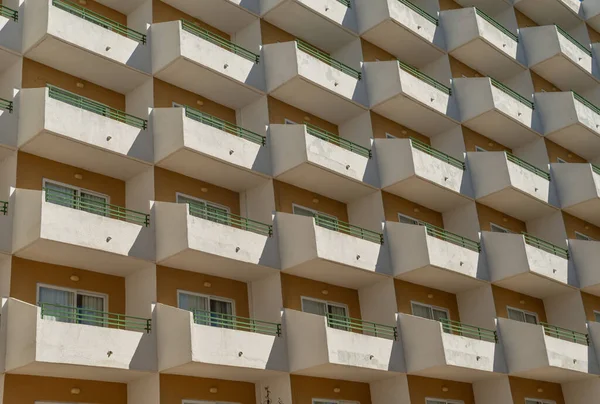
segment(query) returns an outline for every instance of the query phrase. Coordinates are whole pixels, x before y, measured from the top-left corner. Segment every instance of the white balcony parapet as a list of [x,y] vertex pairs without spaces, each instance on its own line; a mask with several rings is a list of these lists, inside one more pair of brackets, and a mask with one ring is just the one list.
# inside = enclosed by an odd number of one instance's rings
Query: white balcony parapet
[[598,367],[593,348],[589,346],[589,338],[586,333],[578,332],[547,324],[531,324],[503,318],[498,318],[497,323],[500,339],[503,344],[509,375],[556,383],[562,383],[586,378],[597,377]]
[[395,277],[413,283],[453,293],[457,293],[478,287],[489,280],[484,263],[480,258],[480,243],[455,234],[427,223],[417,225],[393,222],[386,222],[386,231],[390,246],[390,251],[393,273]]
[[591,26],[595,31],[600,31],[600,3],[596,2],[580,2],[583,9],[587,24]]
[[451,88],[421,72],[417,69],[402,62],[396,61],[386,61],[384,62],[368,62],[363,65],[367,82],[370,106],[373,111],[385,117],[430,137],[457,126],[459,116],[458,109],[455,103]]
[[555,191],[550,182],[550,174],[530,164],[507,152],[469,152],[466,157],[470,172],[476,200],[497,210],[524,221],[536,218],[556,211],[558,204]]
[[426,11],[410,0],[355,0],[356,9],[361,37],[394,55],[400,59],[415,65],[425,65],[441,57],[444,53],[445,48],[443,31],[440,26],[437,16],[432,10]]
[[495,331],[442,318],[442,322],[399,313],[399,330],[404,348],[407,373],[434,378],[441,378],[470,383],[487,378],[497,377],[498,373],[493,372],[505,372],[505,366],[502,356],[499,352],[498,338]]
[[551,167],[553,180],[555,181],[562,209],[570,214],[580,218],[597,226],[600,226],[600,168],[592,164],[568,164],[552,163]]
[[[4,71],[4,67],[8,66],[17,61],[22,50],[22,15],[19,15],[18,6],[18,2],[7,0],[9,1],[4,1],[4,4],[0,5],[0,31],[3,33],[0,36],[0,55],[2,55],[2,61],[0,61],[0,71]],[[19,21],[19,17],[21,17],[21,21]]]
[[309,124],[299,125],[272,125],[270,127],[270,137],[273,169],[272,173],[274,177],[283,181],[297,186],[340,201],[347,202],[373,192],[379,185],[377,167],[372,155],[371,150]]
[[50,85],[45,88],[29,88],[20,90],[20,116],[28,118],[19,120],[19,131],[18,144],[20,149],[26,152],[123,180],[129,179],[149,168],[153,160],[152,138],[147,128],[147,121],[81,96]]
[[382,189],[393,194],[406,198],[434,210],[442,212],[450,210],[471,200],[472,191],[469,173],[464,162],[437,150],[426,144],[413,138],[408,139],[376,139],[374,143],[378,162]]
[[266,84],[268,93],[272,96],[298,108],[336,124],[341,124],[367,109],[367,96],[364,77],[361,72],[334,59],[304,41],[295,41],[270,44],[263,46],[263,52],[266,74]]
[[[296,37],[301,38],[327,52],[334,52],[358,37],[355,11],[352,0],[260,0],[262,17],[267,21]],[[293,14],[294,18],[290,18]]]
[[156,238],[157,249],[156,260],[161,265],[249,282],[276,272],[278,265],[277,245],[273,233],[272,225],[255,221],[229,213],[223,214],[207,211],[205,207],[180,203],[155,202]]
[[254,381],[265,375],[274,375],[278,372],[288,371],[285,342],[281,335],[281,324],[266,322],[234,316],[225,316],[214,313],[197,311],[196,313],[162,304],[156,304],[157,333],[158,368],[160,372],[200,377],[227,378],[231,380]]
[[582,22],[581,12],[582,12],[583,3],[578,0],[514,0],[513,3],[516,8],[534,21],[539,25],[558,24],[563,25],[568,28],[570,28]]
[[565,90],[585,91],[591,87],[598,85],[598,79],[593,75],[596,69],[590,48],[577,40],[560,27],[555,25],[521,28],[520,33],[526,53],[529,68],[561,89]]
[[600,156],[600,108],[577,93],[570,91],[554,93],[556,92],[536,93],[535,98],[544,130],[544,136],[550,140],[574,152],[588,160],[592,160]]
[[127,93],[140,85],[150,77],[150,50],[146,40],[146,35],[114,21],[72,2],[64,0],[41,0],[27,3],[24,8],[24,21],[23,44],[24,53],[27,57],[57,69],[121,93]]
[[372,323],[367,321],[332,315],[322,316],[289,309],[285,309],[285,332],[288,342],[288,353],[291,372],[304,375],[367,382],[388,378],[396,372],[404,372],[404,363],[399,343],[396,339],[397,330],[396,326]]
[[146,267],[154,260],[154,234],[148,214],[142,213],[111,205],[98,206],[78,199],[72,195],[53,190],[42,191],[25,189],[15,189],[13,206],[14,212],[13,250],[15,255],[28,259],[101,272],[120,276],[124,276],[135,270]]
[[18,115],[16,109],[15,101],[0,98],[0,160],[2,159],[12,151],[17,149],[18,123]]
[[542,299],[546,297],[568,292],[577,287],[577,283],[573,266],[569,262],[570,255],[568,249],[557,246],[534,236],[527,234],[521,234],[486,232],[482,232],[482,243],[489,269],[491,282],[496,285],[528,295]]
[[579,286],[583,292],[589,293],[600,297],[600,271],[598,271],[598,262],[600,262],[600,241],[590,240],[568,239],[569,250],[576,270]]
[[10,373],[44,376],[51,374],[59,374],[63,377],[118,382],[125,382],[148,375],[157,370],[154,337],[151,333],[151,319],[134,318],[122,315],[119,319],[111,313],[96,313],[98,319],[89,311],[76,313],[73,308],[50,305],[35,306],[10,297],[7,302],[7,316],[2,315],[2,320],[7,322],[5,369]]
[[173,85],[204,96],[220,104],[236,109],[247,105],[264,95],[264,76],[263,65],[259,55],[190,22],[183,20],[152,24],[152,69],[154,76]]
[[265,137],[215,117],[186,106],[182,108],[157,108],[153,109],[154,156],[156,164],[161,167],[229,189],[239,192],[253,187],[265,180],[270,172],[270,164]]
[[464,125],[477,132],[510,148],[516,148],[540,138],[540,134],[536,132],[538,126],[534,109],[534,103],[496,80],[486,77],[484,78],[456,78],[453,82],[457,100],[460,106],[461,120]]
[[444,11],[441,14],[448,51],[452,56],[482,73],[499,79],[510,78],[527,69],[522,53],[519,48],[519,39],[517,34],[509,30],[478,8],[470,7],[461,9]]
[[0,228],[3,229],[0,235],[0,253],[12,254],[12,239],[13,207],[9,205],[9,201],[0,201]]
[[287,273],[324,282],[356,289],[361,286],[381,280],[383,275],[390,275],[388,252],[383,242],[383,234],[365,229],[335,220],[328,216],[318,215],[314,218],[286,213],[277,212],[275,223],[278,236],[282,270]]

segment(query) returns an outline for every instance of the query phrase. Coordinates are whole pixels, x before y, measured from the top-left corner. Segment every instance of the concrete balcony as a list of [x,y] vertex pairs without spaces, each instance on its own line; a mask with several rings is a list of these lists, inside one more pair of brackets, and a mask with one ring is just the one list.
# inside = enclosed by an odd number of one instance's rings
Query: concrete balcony
[[571,90],[582,92],[598,85],[598,80],[593,74],[597,71],[589,46],[580,43],[559,27],[554,25],[524,28],[520,32],[529,68],[564,91]]
[[331,315],[323,316],[289,309],[285,309],[285,331],[288,342],[288,351],[291,373],[302,375],[363,382],[368,382],[384,379],[394,375],[392,372],[404,372],[404,364],[401,343],[396,340],[396,327],[372,323],[365,321]]
[[483,153],[471,152],[466,154],[476,200],[497,210],[524,221],[533,219],[555,212],[557,203],[553,188],[550,185],[550,175],[544,171],[524,161],[509,153],[503,152],[489,152]]
[[389,275],[387,251],[382,243],[384,235],[344,223],[319,216],[314,218],[310,217],[276,212],[276,228],[279,239],[279,246],[282,270],[293,275],[355,289],[385,279],[381,276]]
[[156,304],[156,322],[161,325],[157,330],[158,369],[162,373],[166,373],[198,377],[205,377],[252,382],[287,371],[287,358],[285,342],[281,335],[281,325],[233,316],[221,317],[217,313],[199,312],[194,313],[167,305]]
[[387,221],[386,226],[387,237],[389,241],[393,275],[399,279],[456,294],[466,290],[474,289],[489,280],[480,253],[481,248],[479,242],[468,239],[428,224],[416,225]]
[[[267,21],[289,33],[314,45],[327,52],[333,52],[341,48],[357,38],[357,25],[355,11],[350,0],[260,0],[262,17]],[[292,14],[295,18],[289,18]]]
[[556,383],[563,383],[588,378],[597,377],[597,361],[592,349],[587,344],[587,335],[553,326],[531,324],[503,318],[497,318],[498,329],[503,346],[509,375]]
[[153,160],[152,137],[147,129],[147,121],[127,114],[97,102],[53,86],[43,88],[30,88],[20,90],[20,115],[28,118],[19,120],[18,146],[22,151],[123,180],[129,179],[149,168]]
[[154,157],[157,166],[239,192],[253,187],[266,180],[267,176],[270,172],[270,164],[265,137],[187,106],[183,108],[157,108],[153,109]]
[[587,159],[592,160],[600,156],[600,108],[576,93],[570,91],[554,93],[535,93],[536,105],[539,111],[544,130],[544,136],[550,140]]
[[367,99],[364,78],[360,72],[333,59],[305,42],[297,41],[271,44],[263,46],[263,51],[266,74],[267,91],[272,96],[300,109],[334,123],[341,124],[367,110]]
[[471,383],[487,378],[497,377],[499,372],[505,372],[505,368],[497,341],[496,331],[489,330],[448,320],[443,323],[437,321],[406,314],[398,314],[399,330],[404,348],[407,373],[427,377]]
[[577,285],[573,266],[569,263],[569,253],[566,248],[562,248],[528,234],[521,234],[486,232],[482,232],[482,242],[490,273],[490,280],[495,284],[504,288],[542,299],[551,296],[572,291]]
[[41,0],[34,2],[28,2],[24,8],[23,50],[26,57],[75,76],[121,93],[127,93],[139,86],[150,77],[150,52],[145,33],[138,32],[73,3],[57,0]]
[[452,56],[471,67],[484,74],[501,80],[507,78],[513,77],[527,69],[521,49],[519,48],[518,35],[504,27],[499,23],[479,9],[474,7],[445,11],[441,14],[448,51]]
[[317,193],[339,201],[348,202],[373,192],[379,187],[379,183],[376,163],[371,157],[371,150],[351,142],[312,125],[272,125],[270,127],[270,138],[272,150],[272,172],[274,177],[280,180]]
[[13,249],[15,255],[27,259],[95,271],[120,276],[124,276],[136,270],[147,267],[154,259],[154,232],[149,226],[149,215],[110,205],[97,206],[54,190],[43,191],[25,189],[16,189],[11,208],[14,212]]
[[458,125],[458,112],[451,93],[451,89],[432,78],[403,63],[394,61],[364,63],[364,66],[371,108],[375,112],[425,135],[430,137],[448,130]]
[[263,65],[258,55],[187,21],[171,21],[152,25],[152,70],[155,77],[181,88],[206,97],[220,104],[236,109],[247,105],[264,95],[264,78]]
[[187,14],[195,17],[207,23],[221,31],[231,33],[239,31],[258,19],[260,12],[260,0],[210,0],[199,2],[184,0],[165,0],[163,2]]
[[514,148],[524,145],[540,138],[541,135],[534,131],[534,103],[495,80],[487,78],[458,78],[453,80],[457,100],[460,106],[461,120],[465,126],[507,147]]
[[0,234],[0,254],[4,253],[7,254],[12,254],[12,223],[13,221],[12,206],[9,206],[9,201],[0,201],[0,228],[4,230]]
[[600,168],[590,164],[564,164],[556,163],[551,165],[553,179],[554,179],[561,204],[561,208],[565,211],[590,223],[600,226]]
[[581,13],[582,3],[578,0],[514,0],[513,2],[515,7],[534,21],[540,25],[558,24],[569,28],[582,22]]
[[595,31],[600,31],[600,3],[594,2],[590,2],[586,3],[581,3],[584,12],[583,15],[585,16],[587,24],[591,26]]
[[436,15],[425,11],[409,0],[360,0],[355,2],[359,25],[359,30],[361,37],[394,55],[400,59],[414,65],[423,66],[443,56],[445,48],[443,33]]
[[426,144],[414,139],[376,139],[375,146],[382,187],[385,191],[413,201],[417,203],[440,212],[448,211],[469,201],[472,193],[469,175],[463,162],[432,148]]
[[0,160],[14,152],[17,148],[18,124],[18,115],[15,109],[15,105],[14,101],[0,98]]
[[598,263],[600,259],[600,241],[569,239],[568,242],[569,250],[572,257],[574,266],[576,271],[580,289],[584,292],[600,296],[600,271],[598,271]]
[[22,22],[19,22],[19,17],[23,18],[18,13],[19,6],[17,0],[6,0],[0,7],[0,72],[4,70],[6,67],[10,66],[19,60],[19,55],[22,50]]
[[277,249],[271,225],[258,222],[231,214],[221,215],[207,211],[204,207],[180,203],[155,202],[156,232],[156,260],[158,264],[186,270],[249,282],[259,279],[276,272],[278,264]]
[[10,297],[3,308],[2,321],[7,322],[5,371],[9,373],[40,376],[57,375],[61,377],[126,383],[132,380],[146,376],[156,371],[156,349],[154,337],[146,327],[150,320],[138,320],[123,316],[118,321],[112,313],[99,313],[100,318],[96,319],[82,312],[76,312],[74,308],[55,307],[44,304],[41,308]]

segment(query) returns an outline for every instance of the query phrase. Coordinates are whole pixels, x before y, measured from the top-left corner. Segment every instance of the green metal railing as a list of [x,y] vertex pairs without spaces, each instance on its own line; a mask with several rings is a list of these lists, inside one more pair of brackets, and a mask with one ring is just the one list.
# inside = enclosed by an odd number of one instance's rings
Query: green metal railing
[[298,50],[303,52],[318,59],[322,62],[330,66],[335,69],[339,70],[348,75],[358,80],[361,80],[361,72],[350,67],[332,58],[330,55],[299,39],[296,39],[297,46]]
[[590,109],[595,113],[600,116],[600,108],[595,105],[591,102],[579,94],[572,90],[571,89],[574,99],[581,103]]
[[360,155],[368,158],[372,158],[372,151],[369,149],[347,140],[330,132],[324,130],[314,125],[305,122],[307,133],[318,138]]
[[367,335],[395,340],[397,339],[397,328],[393,326],[389,326],[366,321],[335,314],[327,313],[327,323],[328,327],[347,331],[358,332]]
[[479,9],[475,7],[476,14],[485,20],[496,28],[503,33],[512,39],[516,42],[518,42],[518,36],[506,28],[490,16],[485,13]]
[[260,135],[251,131],[238,126],[229,122],[195,109],[186,105],[185,107],[186,117],[221,130],[233,135],[253,142],[263,146],[266,144],[266,137]]
[[144,44],[146,44],[146,35],[129,28],[125,25],[112,20],[102,15],[81,6],[65,0],[53,0],[52,3],[55,7],[81,18],[94,24]]
[[93,200],[71,193],[65,192],[50,188],[42,188],[45,192],[45,201],[51,203],[94,214],[148,227],[150,222],[150,215],[132,210],[98,201]]
[[151,319],[131,316],[106,312],[91,309],[47,303],[39,303],[41,310],[41,319],[51,319],[56,321],[89,325],[135,331],[144,331],[149,334],[151,330]]
[[568,341],[577,343],[583,345],[589,345],[589,335],[587,334],[559,327],[542,322],[539,323],[543,326],[545,335],[555,338]]
[[399,67],[406,72],[414,76],[424,82],[445,93],[451,96],[452,92],[451,88],[444,85],[438,81],[427,75],[421,72],[416,68],[410,65],[398,60]]
[[558,32],[568,40],[578,47],[581,50],[591,57],[593,55],[592,54],[591,50],[587,48],[573,37],[564,30],[559,26],[555,24],[555,26]]
[[18,11],[12,9],[0,4],[0,16],[2,16],[11,19],[16,22],[18,21]]
[[65,103],[114,120],[145,130],[147,127],[147,120],[142,119],[131,115],[106,105],[82,96],[76,94],[49,84],[47,86],[49,90],[49,97]]
[[534,247],[560,257],[567,259],[569,259],[569,254],[568,249],[562,248],[544,240],[524,232],[523,231],[523,235],[526,243]]
[[428,223],[427,222],[419,221],[419,224],[426,227],[427,233],[428,235],[471,250],[477,252],[481,252],[481,245],[479,242],[475,241],[469,239]]
[[228,314],[214,312],[201,310],[193,310],[194,321],[196,324],[238,330],[277,336],[281,337],[281,325],[282,324],[256,320],[249,318],[241,317]]
[[181,19],[181,22],[183,30],[214,44],[239,56],[258,64],[260,59],[260,56],[222,37],[196,25],[189,21]]
[[414,148],[430,155],[449,164],[463,170],[467,169],[465,163],[457,159],[437,150],[433,148],[427,144],[417,139],[410,137],[411,144]]
[[11,101],[0,98],[0,109],[6,110],[10,112],[11,114],[13,111],[13,101]]
[[507,160],[545,179],[549,181],[551,180],[550,174],[519,158],[507,151],[506,152]]
[[436,26],[440,24],[438,19],[408,0],[397,0],[423,17],[436,25]]
[[498,339],[496,331],[488,329],[461,323],[450,319],[440,318],[439,320],[442,324],[445,332],[475,339],[482,340],[495,343],[498,343]]
[[324,228],[346,234],[369,241],[376,243],[383,244],[383,234],[369,230],[340,221],[335,218],[317,213],[314,216],[315,224]]
[[351,8],[351,1],[349,0],[336,0],[340,3],[344,5],[349,8]]
[[505,93],[533,110],[535,108],[534,103],[508,87],[500,82],[492,78],[490,78],[492,85]]
[[4,214],[2,215],[7,215],[8,211],[8,205],[9,203],[5,201],[0,201],[0,213]]
[[273,235],[273,226],[249,219],[233,214],[227,212],[212,210],[204,204],[189,203],[189,214],[193,216],[201,218],[229,226],[252,232],[270,237]]

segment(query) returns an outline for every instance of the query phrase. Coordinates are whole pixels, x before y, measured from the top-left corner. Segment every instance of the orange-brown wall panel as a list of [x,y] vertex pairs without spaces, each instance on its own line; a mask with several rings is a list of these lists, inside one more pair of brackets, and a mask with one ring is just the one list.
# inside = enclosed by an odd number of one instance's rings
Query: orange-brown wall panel
[[[312,209],[331,215],[336,216],[340,221],[348,222],[347,208],[344,203],[334,200],[312,192],[280,181],[273,181],[274,189],[276,210],[280,212],[289,213],[293,213],[293,203],[301,206]],[[319,201],[316,204],[314,201],[315,199]]]
[[509,382],[514,403],[525,403],[525,398],[534,399],[551,400],[558,404],[565,404],[564,398],[562,392],[562,388],[560,384],[509,376]]
[[510,216],[504,214],[494,209],[482,204],[476,203],[476,207],[480,228],[483,231],[491,231],[491,222],[514,233],[521,233],[526,231],[526,224],[523,222]]
[[465,404],[475,404],[472,386],[470,383],[459,382],[447,380],[428,378],[419,376],[407,375],[409,392],[411,403],[425,403],[427,398],[432,398],[461,401]]
[[[160,374],[160,404],[181,404],[184,399],[201,401],[222,402],[245,404],[256,404],[255,387],[253,383],[195,377],[165,374]],[[210,393],[210,388],[217,388],[217,393]]]
[[[295,375],[291,375],[290,378],[292,394],[292,404],[312,404],[312,399],[316,398],[336,400],[340,400],[355,401],[361,404],[371,404],[370,388],[368,383],[364,383],[340,380],[303,376]],[[339,393],[334,392],[335,388],[339,389]]]
[[309,123],[334,134],[338,135],[338,129],[337,125],[331,123],[283,102],[268,96],[269,122],[272,124],[285,124],[285,118],[299,124]]
[[507,289],[492,285],[492,290],[497,317],[508,318],[507,306],[513,308],[535,313],[538,315],[538,320],[542,322],[547,322],[544,304],[542,300]]
[[403,281],[395,278],[394,282],[397,304],[398,312],[408,314],[412,314],[411,302],[415,302],[447,309],[451,320],[460,321],[459,313],[456,296],[454,294]]
[[386,221],[390,221],[399,222],[398,212],[418,220],[443,228],[443,219],[442,214],[390,193],[382,192],[382,199]]
[[153,18],[153,23],[159,23],[179,20],[183,19],[196,24],[199,28],[203,28],[228,40],[232,39],[228,33],[219,30],[198,19],[159,0],[153,0],[152,6]]
[[374,138],[386,138],[386,133],[398,138],[408,138],[412,137],[425,143],[430,145],[430,140],[428,137],[395,122],[371,111],[371,117],[372,129]]

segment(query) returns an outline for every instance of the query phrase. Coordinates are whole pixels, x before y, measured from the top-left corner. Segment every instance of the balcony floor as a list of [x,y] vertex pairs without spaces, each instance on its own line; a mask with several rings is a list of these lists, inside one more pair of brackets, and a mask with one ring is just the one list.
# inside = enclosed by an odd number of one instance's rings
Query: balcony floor
[[407,372],[411,375],[414,375],[431,378],[467,383],[473,383],[479,381],[498,377],[499,373],[493,372],[488,372],[464,367],[452,366],[446,365],[448,366],[437,366],[415,372]]
[[522,191],[512,186],[508,187],[476,199],[477,201],[494,209],[523,221],[531,220],[537,218],[550,214],[558,210],[546,202]]
[[520,372],[508,373],[512,376],[549,382],[552,383],[566,383],[586,379],[597,378],[597,375],[574,371],[561,368],[548,366],[548,367],[541,368]]
[[560,53],[542,62],[530,67],[532,71],[554,84],[563,91],[568,91],[573,90],[579,92],[584,92],[591,88],[595,87],[599,84],[599,80],[566,56]]
[[127,383],[131,381],[151,375],[153,373],[126,369],[115,369],[98,366],[87,366],[41,362],[35,362],[7,372],[7,374],[13,374],[77,379],[122,383]]
[[511,277],[491,282],[494,284],[503,288],[534,297],[540,299],[567,293],[576,290],[574,287],[545,277],[532,272],[526,272]]
[[415,284],[455,294],[482,286],[488,283],[483,279],[487,278],[487,274],[478,274],[482,279],[476,278],[447,269],[429,265],[430,266],[423,267],[399,274],[395,275],[395,278],[400,279]]
[[[350,381],[367,383],[393,377],[396,375],[401,374],[390,370],[385,371],[337,364],[325,364],[322,365],[299,371],[292,372],[292,374],[306,376],[324,378],[345,380]],[[398,355],[400,361],[402,353],[392,351],[392,356]],[[401,346],[397,344],[399,348]]]

